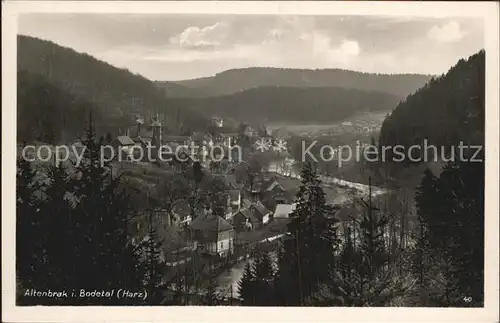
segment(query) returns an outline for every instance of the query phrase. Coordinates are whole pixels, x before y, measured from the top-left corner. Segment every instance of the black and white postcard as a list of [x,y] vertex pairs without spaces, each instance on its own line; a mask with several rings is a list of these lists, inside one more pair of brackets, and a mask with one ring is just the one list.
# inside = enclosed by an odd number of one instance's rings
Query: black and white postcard
[[2,2],[3,132],[2,147],[3,319],[8,322],[64,322],[209,321],[213,322],[282,321],[498,321],[499,74],[498,3],[388,2],[31,2]]

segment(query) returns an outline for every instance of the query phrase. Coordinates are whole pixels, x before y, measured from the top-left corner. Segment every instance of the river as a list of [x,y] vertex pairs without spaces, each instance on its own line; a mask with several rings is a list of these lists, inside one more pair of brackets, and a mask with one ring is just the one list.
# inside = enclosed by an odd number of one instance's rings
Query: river
[[[294,166],[298,163],[295,160],[290,158],[286,158],[283,162],[271,162],[267,168],[268,171],[277,173],[283,176],[294,178],[300,178],[300,172],[296,170]],[[323,175],[319,174],[318,177],[324,184],[334,186],[345,187],[355,189],[359,194],[363,195],[367,195],[369,191],[369,186],[365,184],[348,181],[341,179]],[[380,195],[388,192],[389,191],[378,187],[372,186],[372,196]]]

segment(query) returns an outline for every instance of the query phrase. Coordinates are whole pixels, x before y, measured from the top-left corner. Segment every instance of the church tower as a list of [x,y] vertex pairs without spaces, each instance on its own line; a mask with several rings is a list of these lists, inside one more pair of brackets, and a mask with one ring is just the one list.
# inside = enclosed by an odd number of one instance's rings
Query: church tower
[[150,127],[153,132],[152,141],[153,142],[154,141],[159,147],[162,143],[162,130],[163,126],[159,118],[158,113],[156,116],[151,119],[151,123]]

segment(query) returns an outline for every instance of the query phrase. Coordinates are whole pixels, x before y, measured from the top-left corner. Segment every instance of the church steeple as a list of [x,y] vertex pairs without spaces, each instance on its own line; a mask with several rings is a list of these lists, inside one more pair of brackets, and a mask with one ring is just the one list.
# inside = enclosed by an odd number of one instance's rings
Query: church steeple
[[159,145],[163,144],[162,143],[162,127],[163,127],[158,114],[156,114],[156,116],[151,118],[151,123],[150,127],[153,131],[153,138],[151,139],[154,139],[156,144]]

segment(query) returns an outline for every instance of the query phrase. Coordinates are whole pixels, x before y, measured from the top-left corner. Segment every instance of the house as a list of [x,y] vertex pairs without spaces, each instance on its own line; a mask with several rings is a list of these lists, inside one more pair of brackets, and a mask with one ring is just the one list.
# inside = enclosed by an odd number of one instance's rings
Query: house
[[142,119],[138,119],[135,125],[127,129],[127,133],[126,135],[133,139],[135,143],[140,143],[144,144],[151,143],[151,142],[153,135],[153,129],[148,127],[144,126],[143,121]]
[[236,231],[240,232],[243,231],[250,231],[254,229],[255,228],[259,227],[259,219],[255,218],[250,208],[243,208],[245,209],[241,209],[233,216],[232,221],[234,227]]
[[253,203],[250,209],[253,215],[259,222],[259,226],[268,223],[272,216],[272,212],[265,207],[260,201],[255,202],[257,203]]
[[131,160],[134,156],[134,154],[137,148],[141,147],[136,143],[128,136],[117,136],[115,140],[113,140],[112,145],[116,150],[116,157],[120,160]]
[[295,209],[296,205],[294,204],[278,204],[276,207],[276,208],[273,215],[273,219],[288,219]]
[[250,208],[250,207],[252,204],[252,202],[248,199],[245,198],[241,200],[241,204],[240,208],[242,209],[246,209]]
[[297,179],[293,178],[289,178],[280,176],[274,176],[258,186],[260,200],[264,202],[267,207],[273,209],[275,208],[277,204],[289,204],[293,203],[299,190],[301,185],[301,181]]
[[233,251],[234,230],[232,225],[220,216],[214,215],[209,213],[209,214],[202,215],[194,219],[189,226],[192,233],[193,240],[195,244],[195,248],[206,254],[223,256],[232,253]]
[[234,226],[237,231],[246,231],[260,228],[263,225],[269,222],[272,216],[272,212],[267,209],[261,202],[252,203],[245,199],[242,203],[240,210],[233,216],[232,222]]

